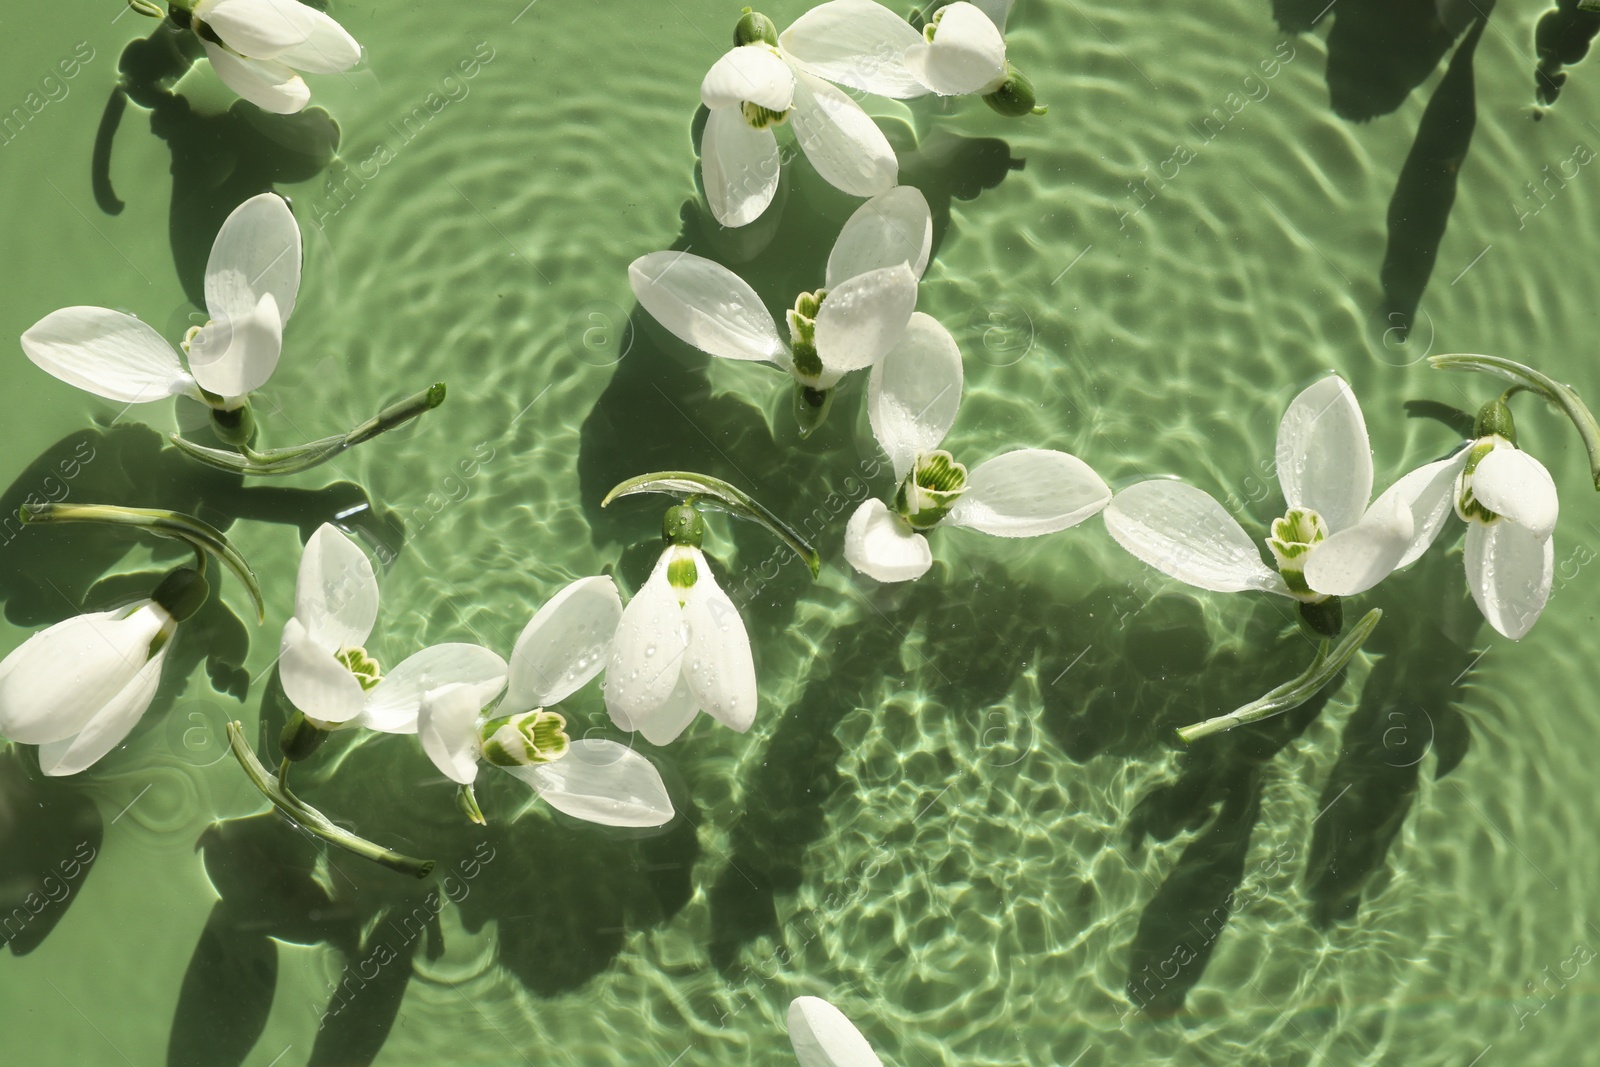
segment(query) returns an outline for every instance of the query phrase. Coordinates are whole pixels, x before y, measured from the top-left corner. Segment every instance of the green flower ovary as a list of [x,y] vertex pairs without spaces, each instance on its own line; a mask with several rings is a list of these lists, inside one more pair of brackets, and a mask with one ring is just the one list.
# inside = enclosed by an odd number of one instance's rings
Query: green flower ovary
[[502,767],[530,766],[552,762],[566,754],[571,742],[564,729],[567,721],[561,714],[541,709],[520,714],[492,719],[483,726],[481,735],[484,758],[490,763]]
[[358,646],[344,648],[334,657],[348,669],[362,687],[363,691],[371,691],[382,679],[381,666],[377,660],[369,656],[363,648]]
[[1283,517],[1274,521],[1267,544],[1272,552],[1278,568],[1291,592],[1297,599],[1308,602],[1319,602],[1324,596],[1310,589],[1303,576],[1305,562],[1315,545],[1325,540],[1329,533],[1327,525],[1318,512],[1309,508],[1291,508]]
[[914,530],[926,530],[938,524],[950,511],[966,490],[968,473],[965,466],[955,461],[948,451],[936,450],[918,456],[912,470],[897,490],[894,508]]
[[1472,488],[1472,476],[1482,459],[1498,447],[1515,447],[1503,438],[1494,436],[1479,439],[1471,448],[1465,466],[1457,481],[1455,508],[1458,517],[1465,521],[1475,521],[1485,525],[1490,525],[1500,520],[1500,515],[1488,509],[1477,500]]
[[814,292],[803,292],[797,296],[794,307],[786,312],[786,320],[790,331],[793,373],[797,380],[813,386],[820,380],[823,369],[815,344],[815,319],[827,294],[827,289],[819,289]]

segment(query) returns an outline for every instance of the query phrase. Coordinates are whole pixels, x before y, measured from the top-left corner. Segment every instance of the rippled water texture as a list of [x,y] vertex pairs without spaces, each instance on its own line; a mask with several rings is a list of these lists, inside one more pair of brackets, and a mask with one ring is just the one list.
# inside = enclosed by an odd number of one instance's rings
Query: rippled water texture
[[[1519,399],[1519,431],[1563,491],[1554,600],[1528,639],[1513,645],[1480,624],[1463,585],[1459,541],[1365,598],[1388,615],[1343,683],[1293,714],[1177,752],[1171,728],[1233,708],[1298,672],[1310,654],[1282,605],[1169,584],[1116,549],[1098,521],[1036,541],[940,532],[934,571],[913,587],[880,587],[842,565],[843,522],[863,494],[891,492],[852,380],[820,433],[798,441],[780,375],[688,351],[635,307],[625,266],[646,251],[685,247],[734,266],[776,309],[819,282],[831,239],[855,205],[797,160],[785,172],[781,219],[728,235],[697,206],[692,131],[701,74],[725,48],[739,6],[701,0],[350,4],[331,9],[369,50],[363,70],[313,79],[319,114],[289,124],[250,119],[202,72],[178,86],[189,100],[130,103],[96,173],[95,136],[123,47],[152,24],[109,0],[5,12],[0,109],[25,108],[1,148],[5,337],[69,303],[123,307],[178,337],[215,227],[233,204],[271,184],[292,198],[307,239],[305,287],[259,415],[271,445],[324,436],[438,379],[450,400],[424,420],[285,483],[239,485],[160,454],[154,433],[189,417],[165,404],[122,412],[43,376],[11,345],[0,439],[7,509],[36,493],[194,509],[229,528],[266,583],[268,624],[255,628],[233,583],[185,635],[183,666],[126,747],[77,780],[41,783],[14,754],[0,754],[6,878],[59,871],[71,901],[46,907],[0,966],[8,1063],[206,1063],[445,1063],[733,1065],[790,1062],[783,1014],[796,994],[829,997],[893,1064],[1458,1065],[1592,1063],[1596,803],[1590,754],[1600,719],[1592,638],[1600,531],[1584,453],[1564,419]],[[1409,400],[1473,410],[1495,386],[1427,369],[1427,353],[1488,352],[1528,361],[1600,399],[1593,352],[1600,176],[1573,159],[1600,149],[1600,68],[1580,62],[1552,108],[1534,111],[1536,3],[1501,0],[1468,62],[1425,4],[1343,1],[1312,31],[1285,33],[1267,0],[1177,6],[1019,0],[1007,44],[1050,114],[1006,121],[974,101],[875,108],[935,215],[935,249],[918,304],[954,331],[966,358],[966,396],[946,446],[969,465],[1021,445],[1071,450],[1117,486],[1150,473],[1182,473],[1260,532],[1282,506],[1269,460],[1283,405],[1318,373],[1337,369],[1362,398],[1381,486],[1459,439]],[[661,834],[615,833],[559,820],[508,779],[479,793],[492,827],[472,828],[410,739],[335,743],[300,784],[305,796],[387,844],[436,857],[449,877],[432,889],[340,854],[323,858],[268,816],[227,753],[222,724],[283,721],[271,668],[303,536],[338,513],[394,554],[372,653],[390,665],[427,642],[478,641],[504,654],[531,613],[568,579],[609,569],[631,590],[655,557],[656,505],[598,502],[619,479],[661,467],[696,469],[732,480],[813,533],[829,564],[816,584],[756,529],[711,518],[706,551],[747,619],[762,686],[756,727],[741,737],[703,718],[656,760],[684,816]],[[6,529],[0,560],[4,650],[90,599],[116,600],[175,557],[107,531]],[[616,737],[593,686],[566,707],[575,731]],[[1391,229],[1438,255],[1385,260]],[[1308,25],[1320,6],[1279,2],[1286,26]],[[808,6],[788,0],[765,9],[783,27]]]

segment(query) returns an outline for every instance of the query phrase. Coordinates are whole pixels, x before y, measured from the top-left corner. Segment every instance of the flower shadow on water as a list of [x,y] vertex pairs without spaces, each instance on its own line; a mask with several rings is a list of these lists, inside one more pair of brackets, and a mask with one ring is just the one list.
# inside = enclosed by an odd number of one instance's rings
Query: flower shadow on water
[[111,167],[115,139],[129,99],[149,112],[152,133],[167,143],[173,160],[169,235],[177,274],[191,303],[204,308],[204,272],[214,239],[230,212],[252,196],[273,189],[274,184],[304,182],[325,170],[334,159],[340,140],[340,128],[324,108],[313,107],[292,115],[271,114],[241,99],[222,114],[205,114],[168,86],[183,76],[202,55],[195,36],[163,19],[147,37],[130,41],[119,60],[120,82],[111,91],[96,134],[90,177],[96,202],[105,214],[118,215],[125,206],[112,184]]

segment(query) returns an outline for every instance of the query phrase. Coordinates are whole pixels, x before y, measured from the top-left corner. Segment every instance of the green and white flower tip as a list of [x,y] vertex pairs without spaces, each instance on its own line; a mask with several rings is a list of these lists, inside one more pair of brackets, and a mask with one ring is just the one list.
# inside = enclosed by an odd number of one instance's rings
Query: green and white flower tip
[[881,1061],[867,1040],[841,1011],[825,1000],[810,996],[802,996],[792,1000],[788,1013],[787,1022],[789,1034],[800,1067],[881,1067]]
[[963,383],[961,354],[950,332],[930,316],[915,312],[898,344],[873,367],[869,381],[868,412],[874,435],[890,459],[898,482],[893,509],[878,499],[864,500],[847,523],[844,555],[855,569],[882,583],[919,579],[932,565],[932,552],[924,532],[937,527],[961,526],[1002,537],[1036,537],[1074,526],[1103,509],[1111,499],[1110,489],[1088,465],[1067,453],[1037,448],[1007,452],[969,470],[939,446],[956,419]]
[[[293,114],[305,109],[311,92],[298,72],[323,74],[347,71],[359,62],[363,52],[358,42],[327,14],[294,0],[171,0],[169,15],[174,24],[194,31],[218,77],[238,95],[266,111],[279,114]],[[136,11],[159,16],[161,10],[149,0],[129,0]]]
[[41,770],[48,776],[73,775],[89,767],[119,745],[147,711],[157,691],[166,654],[178,625],[194,615],[210,595],[207,581],[197,570],[182,568],[169,572],[150,597],[118,609],[83,614],[56,624],[33,636],[0,662],[0,735],[16,743],[38,745]]
[[[375,690],[363,719],[366,725],[391,732],[416,732],[425,753],[445,776],[459,785],[458,804],[472,821],[485,821],[473,790],[480,762],[487,762],[522,780],[555,809],[575,818],[610,826],[651,827],[668,823],[676,814],[658,770],[648,759],[616,741],[594,738],[573,739],[566,733],[567,717],[551,709],[593,679],[606,665],[623,610],[614,582],[605,575],[571,582],[535,614],[516,641],[509,666],[491,651],[471,645],[442,645],[423,650],[396,667]],[[484,712],[505,689],[505,696],[490,716]]]
[[623,611],[607,670],[605,701],[613,722],[623,730],[637,731],[655,745],[674,742],[701,710],[737,732],[747,731],[754,721],[758,695],[753,659],[746,629],[735,605],[718,584],[700,547],[704,523],[692,507],[681,505],[668,510],[663,526],[665,548],[650,576]]
[[922,35],[923,41],[906,49],[903,60],[907,69],[929,91],[942,96],[980,95],[995,111],[1008,116],[1045,113],[1045,108],[1037,106],[1032,83],[1007,61],[1003,33],[1005,14],[963,1],[941,6],[925,24]]
[[770,19],[746,8],[735,29],[735,47],[715,62],[701,83],[701,100],[709,113],[701,141],[702,174],[708,205],[719,224],[737,228],[755,221],[773,201],[780,177],[780,155],[774,127],[791,125],[799,146],[822,178],[848,195],[871,197],[893,188],[898,180],[898,161],[886,137],[856,101],[833,85],[834,69],[826,60],[816,66],[797,59],[788,51],[788,43],[819,44],[837,30],[840,17],[846,23],[863,8],[877,8],[865,0],[836,0],[811,11],[780,37]]
[[874,365],[899,341],[916,305],[919,280],[926,269],[932,245],[931,212],[923,195],[915,187],[899,186],[866,202],[847,219],[829,255],[822,289],[801,294],[785,317],[791,341],[786,345],[759,295],[745,282],[721,264],[684,252],[659,251],[636,259],[629,267],[630,284],[642,307],[675,337],[712,356],[769,363],[789,373],[796,384],[796,417],[804,434],[818,426],[831,405],[831,391],[846,373]]
[[181,342],[183,358],[149,325],[130,314],[101,307],[75,306],[55,311],[32,326],[21,338],[22,348],[32,362],[58,379],[106,399],[127,404],[152,402],[184,394],[211,407],[217,433],[232,444],[247,441],[254,426],[245,408],[246,396],[266,383],[280,360],[284,327],[294,308],[301,278],[302,236],[286,201],[275,193],[264,193],[248,199],[232,211],[214,239],[203,284],[210,321],[189,331]]
[[1338,376],[1327,376],[1300,393],[1291,402],[1279,426],[1275,458],[1277,473],[1287,507],[1265,540],[1277,567],[1265,566],[1255,542],[1219,502],[1201,490],[1171,478],[1141,481],[1118,492],[1105,512],[1107,530],[1124,549],[1165,574],[1199,588],[1223,592],[1257,590],[1292,598],[1300,602],[1302,619],[1322,637],[1337,636],[1343,615],[1336,598],[1367,591],[1389,574],[1413,561],[1428,546],[1417,539],[1443,518],[1412,506],[1407,489],[1422,470],[1408,474],[1368,506],[1373,480],[1372,456],[1363,414],[1351,388]]

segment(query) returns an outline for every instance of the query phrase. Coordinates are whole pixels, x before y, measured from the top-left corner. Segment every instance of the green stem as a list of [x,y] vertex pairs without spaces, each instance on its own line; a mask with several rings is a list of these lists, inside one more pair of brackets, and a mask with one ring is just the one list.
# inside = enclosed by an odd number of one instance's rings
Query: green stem
[[602,508],[618,498],[645,493],[659,493],[683,497],[688,504],[712,503],[736,516],[753,521],[764,527],[805,562],[814,579],[820,574],[820,556],[795,530],[750,496],[723,480],[692,472],[666,471],[645,474],[621,482],[610,491],[602,501]]
[[1382,616],[1382,609],[1372,609],[1335,646],[1323,640],[1314,661],[1300,676],[1271,690],[1256,700],[1229,713],[1181,728],[1177,732],[1179,738],[1186,743],[1242,725],[1259,721],[1290,710],[1306,702],[1339,674],[1368,638]]
[[132,527],[184,542],[197,553],[209,552],[231,571],[245,587],[256,609],[259,622],[264,622],[264,604],[257,579],[248,564],[236,549],[218,529],[195,517],[166,510],[130,508],[111,505],[46,503],[30,507],[25,505],[18,514],[24,524],[67,522],[98,522]]
[[1589,454],[1592,479],[1596,488],[1600,491],[1600,424],[1573,389],[1525,365],[1503,357],[1478,354],[1445,354],[1429,357],[1429,363],[1437,369],[1468,370],[1490,374],[1512,382],[1526,391],[1536,394],[1562,409],[1575,426]]
[[233,721],[227,727],[230,744],[234,755],[256,788],[283,814],[308,832],[340,848],[389,868],[421,879],[427,877],[435,868],[435,861],[414,859],[364,839],[334,824],[321,813],[290,794],[279,778],[272,775],[261,763],[245,740],[241,722]]
[[178,434],[168,435],[171,443],[188,456],[206,464],[241,475],[264,476],[281,476],[299,473],[313,468],[354,447],[401,425],[442,404],[447,393],[444,383],[437,383],[428,389],[408,397],[383,409],[376,415],[348,432],[292,447],[259,451],[244,447],[238,452],[195,444]]

